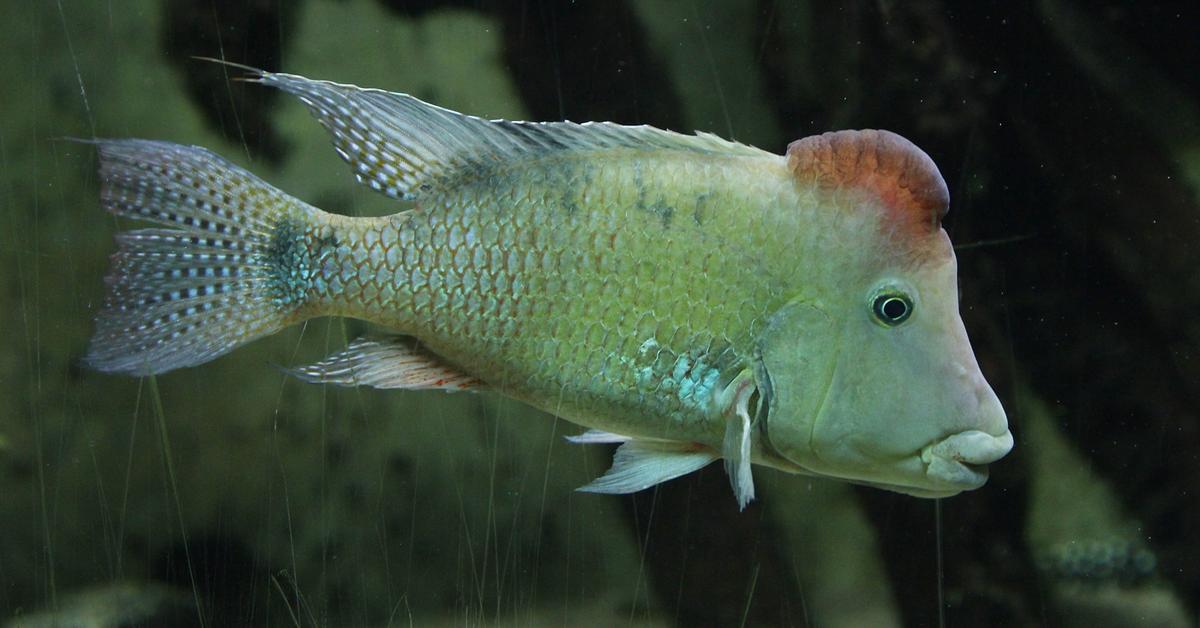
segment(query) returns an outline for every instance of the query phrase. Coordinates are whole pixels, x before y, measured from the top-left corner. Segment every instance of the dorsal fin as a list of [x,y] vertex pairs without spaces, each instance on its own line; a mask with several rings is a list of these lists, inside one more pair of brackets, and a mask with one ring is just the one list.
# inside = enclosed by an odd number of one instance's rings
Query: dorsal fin
[[935,231],[948,210],[949,196],[945,182],[933,161],[925,152],[900,135],[884,130],[847,130],[806,137],[792,142],[787,149],[788,164],[795,176],[827,189],[857,188],[880,199],[890,217],[902,226],[909,226],[923,233]]
[[413,200],[442,180],[481,165],[488,165],[504,160],[539,157],[554,151],[595,151],[618,148],[659,149],[764,157],[770,153],[704,133],[685,135],[648,126],[626,126],[605,122],[574,123],[570,122],[539,123],[481,119],[432,105],[409,95],[309,79],[300,76],[259,71],[254,80],[283,90],[299,97],[333,136],[336,150],[352,166],[359,181],[394,198]]

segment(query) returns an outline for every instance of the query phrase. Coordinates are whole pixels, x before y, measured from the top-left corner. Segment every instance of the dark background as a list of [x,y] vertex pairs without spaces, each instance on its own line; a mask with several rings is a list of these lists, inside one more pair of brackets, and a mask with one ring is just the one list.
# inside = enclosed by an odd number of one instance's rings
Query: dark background
[[[683,130],[702,128],[779,151],[793,138],[836,128],[887,128],[910,138],[935,158],[951,188],[952,202],[946,226],[958,248],[963,314],[982,367],[1005,403],[1018,444],[1012,454],[994,466],[986,488],[948,500],[936,518],[933,503],[869,489],[853,491],[873,529],[902,625],[1056,625],[1073,622],[1131,592],[1164,591],[1192,622],[1200,611],[1200,433],[1200,253],[1200,15],[1188,4],[1103,1],[847,3],[755,1],[734,4],[662,3],[637,11],[632,2],[379,2],[389,20],[418,20],[454,9],[486,17],[498,28],[502,65],[531,120],[609,120]],[[623,523],[639,542],[651,607],[678,625],[809,625],[803,585],[790,558],[796,539],[783,534],[766,498],[739,514],[719,465],[693,476],[617,502]],[[123,36],[150,38],[206,128],[234,143],[264,172],[286,163],[294,149],[277,126],[281,95],[228,83],[227,69],[195,62],[191,55],[220,57],[271,70],[290,70],[287,60],[304,35],[298,18],[308,3],[343,5],[332,0],[168,3],[144,31],[106,36],[117,47]],[[11,421],[49,452],[74,426],[41,431],[38,404],[52,404],[29,379],[98,378],[73,366],[86,345],[89,303],[79,301],[70,311],[80,329],[60,363],[41,363],[38,347],[54,329],[37,331],[38,293],[58,288],[29,278],[42,218],[24,203],[19,181],[6,184],[6,260],[24,270],[10,286],[14,373]],[[215,616],[264,618],[277,565],[248,545],[235,531],[197,532],[189,543],[148,542],[145,579],[199,592]],[[1025,423],[1043,416],[1098,483],[1126,526],[1098,528],[1092,537],[1046,539],[1030,532],[1036,482],[1059,482],[1030,458],[1042,445]],[[678,67],[644,16],[655,11],[678,14],[706,33],[733,27],[712,17],[736,13],[750,35],[734,52],[717,35],[694,57],[695,71],[721,73],[735,52],[750,62],[738,70],[757,77],[758,93],[681,92]],[[50,591],[86,585],[89,577],[45,584],[60,560],[31,549],[42,567],[29,586],[0,559],[0,604],[17,613],[52,606]],[[46,460],[21,449],[7,471],[45,521],[4,524],[52,530],[45,494],[56,476]],[[93,101],[83,110],[68,72],[60,99],[84,128],[11,131],[6,150],[56,152],[47,137],[94,132]],[[745,123],[696,117],[695,99],[754,99],[767,117]],[[24,77],[40,77],[39,60],[68,53],[47,34],[9,61]],[[40,29],[104,27],[74,23],[72,11],[50,8],[30,19]],[[102,239],[69,261],[90,279],[104,264]],[[346,32],[347,50],[320,51],[349,65],[404,62],[363,57]],[[1035,516],[1067,518],[1081,507],[1063,500]],[[69,51],[102,66],[103,47]],[[146,134],[136,127],[104,128],[98,134]],[[44,190],[31,196],[50,206],[63,200]],[[76,214],[101,213],[84,198]],[[111,219],[90,217],[97,229],[111,229]],[[68,291],[98,291],[80,279]],[[87,178],[87,157],[71,173]],[[23,94],[0,101],[17,108]],[[95,71],[79,81],[104,82]],[[481,621],[506,617],[484,610]]]

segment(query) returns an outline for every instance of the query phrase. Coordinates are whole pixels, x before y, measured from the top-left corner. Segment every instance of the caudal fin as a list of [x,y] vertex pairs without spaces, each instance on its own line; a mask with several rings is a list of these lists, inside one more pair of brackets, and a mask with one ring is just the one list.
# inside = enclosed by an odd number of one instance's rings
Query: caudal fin
[[85,362],[100,371],[139,374],[159,373],[206,362],[244,343],[276,331],[300,319],[310,275],[305,240],[306,226],[319,211],[277,190],[246,171],[202,148],[145,140],[102,140],[94,142],[99,148],[103,206],[114,214],[148,221],[169,227],[134,230],[116,235],[119,247],[106,280],[108,292]]

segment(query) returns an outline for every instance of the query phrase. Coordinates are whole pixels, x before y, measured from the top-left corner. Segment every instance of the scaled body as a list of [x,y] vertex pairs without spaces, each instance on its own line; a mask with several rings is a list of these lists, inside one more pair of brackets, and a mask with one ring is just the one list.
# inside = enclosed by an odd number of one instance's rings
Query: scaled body
[[700,160],[660,159],[635,154],[607,156],[593,162],[559,160],[491,173],[420,202],[414,212],[382,219],[361,235],[350,232],[338,239],[357,242],[328,262],[337,267],[317,309],[376,321],[419,337],[428,348],[469,373],[480,373],[491,387],[590,426],[627,435],[690,439],[725,427],[712,411],[712,397],[735,376],[752,353],[755,328],[798,282],[794,256],[784,253],[797,247],[796,216],[763,219],[782,206],[795,206],[797,193],[780,158],[704,156]]
[[[646,127],[490,122],[442,110],[406,96],[263,72],[258,79],[300,96],[334,136],[335,146],[364,182],[389,195],[417,201],[415,209],[383,218],[348,219],[312,208],[201,149],[133,140],[100,142],[105,204],[112,210],[176,227],[124,233],[90,359],[101,370],[147,373],[204,362],[250,339],[315,315],[352,316],[388,327],[405,336],[368,340],[296,373],[309,380],[385,387],[492,388],[596,430],[588,442],[624,442],[612,471],[591,487],[608,493],[637,490],[724,457],[740,502],[752,498],[751,460],[791,471],[831,475],[919,494],[948,494],[983,483],[977,468],[1011,447],[1002,409],[980,375],[958,318],[953,253],[938,224],[944,208],[944,185],[928,157],[902,139],[882,132],[847,132],[796,142],[785,157],[708,136],[685,136]],[[899,399],[895,382],[845,381],[860,351],[915,373],[902,375]],[[932,416],[902,416],[908,432],[887,424],[880,413],[910,410]],[[888,320],[886,306],[914,321]]]

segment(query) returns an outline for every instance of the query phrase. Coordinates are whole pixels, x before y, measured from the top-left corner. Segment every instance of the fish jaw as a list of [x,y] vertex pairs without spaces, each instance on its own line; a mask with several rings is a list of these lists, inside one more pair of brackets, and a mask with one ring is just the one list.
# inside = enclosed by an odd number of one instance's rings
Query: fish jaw
[[931,443],[896,467],[913,477],[924,476],[921,486],[876,481],[850,480],[855,483],[921,498],[942,498],[954,496],[962,492],[981,488],[989,478],[987,465],[1000,459],[1012,449],[1014,442],[1011,432],[1006,430],[998,436],[977,430],[967,430]]
[[[894,465],[893,469],[898,473],[916,478],[924,476],[919,485],[844,477],[840,478],[853,483],[922,498],[942,498],[981,488],[989,478],[988,464],[998,461],[1010,452],[1014,443],[1013,435],[1008,430],[998,436],[977,430],[968,430],[931,443],[912,456]],[[784,458],[760,441],[755,444],[754,463],[790,473],[829,477],[830,473],[817,471]]]

